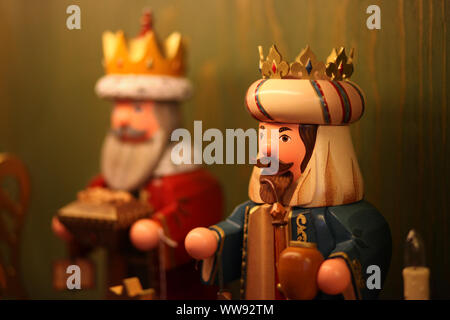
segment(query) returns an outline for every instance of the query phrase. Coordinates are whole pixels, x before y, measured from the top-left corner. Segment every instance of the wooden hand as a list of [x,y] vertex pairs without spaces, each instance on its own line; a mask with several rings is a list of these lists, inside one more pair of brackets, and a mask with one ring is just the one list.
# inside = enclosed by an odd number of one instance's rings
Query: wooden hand
[[351,284],[351,278],[350,271],[344,259],[340,258],[335,258],[333,259],[325,260],[321,265],[318,272],[317,278],[317,282],[320,290],[327,294],[331,295],[335,295],[343,293]]

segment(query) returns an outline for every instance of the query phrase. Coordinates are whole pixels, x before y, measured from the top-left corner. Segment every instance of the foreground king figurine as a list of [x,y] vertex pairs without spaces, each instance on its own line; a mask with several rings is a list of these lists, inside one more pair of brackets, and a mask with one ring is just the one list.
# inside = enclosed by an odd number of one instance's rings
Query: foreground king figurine
[[[194,262],[182,245],[187,232],[197,226],[209,226],[222,218],[222,195],[220,186],[213,176],[197,165],[175,165],[171,160],[171,153],[175,144],[170,141],[171,132],[180,126],[181,114],[179,103],[191,96],[191,83],[184,77],[183,42],[180,34],[176,32],[171,34],[160,47],[152,26],[152,12],[146,12],[142,19],[142,27],[139,35],[127,42],[122,31],[116,33],[104,32],[103,37],[104,65],[106,73],[96,84],[96,92],[100,97],[112,100],[114,104],[111,116],[111,128],[104,141],[101,157],[101,174],[92,181],[87,189],[78,194],[78,201],[62,209],[52,222],[54,232],[69,243],[73,255],[87,254],[105,236],[104,225],[113,225],[112,230],[124,230],[126,234],[118,245],[108,246],[108,286],[120,284],[124,277],[138,276],[144,287],[160,288],[159,297],[172,299],[191,298],[195,296],[202,298],[215,298],[215,292],[199,284],[192,275],[195,271]],[[117,212],[108,222],[106,218],[110,212]],[[160,254],[148,255],[156,248]],[[107,224],[113,220],[117,224]]]
[[[202,281],[209,283],[226,283],[240,278],[240,294],[243,299],[325,299],[334,298],[357,299],[372,299],[377,297],[388,271],[391,255],[391,237],[389,227],[382,215],[364,199],[363,181],[351,139],[349,125],[360,119],[364,111],[364,97],[360,88],[348,80],[353,71],[352,55],[347,56],[343,48],[333,51],[326,63],[320,62],[307,46],[292,64],[288,64],[273,45],[265,59],[260,47],[260,68],[263,78],[252,84],[247,92],[246,103],[248,112],[259,121],[259,147],[258,160],[249,182],[249,201],[239,205],[227,219],[209,228],[198,228],[191,231],[185,239],[186,250],[195,258],[202,260]],[[271,161],[278,161],[278,169],[275,174],[269,170]]]

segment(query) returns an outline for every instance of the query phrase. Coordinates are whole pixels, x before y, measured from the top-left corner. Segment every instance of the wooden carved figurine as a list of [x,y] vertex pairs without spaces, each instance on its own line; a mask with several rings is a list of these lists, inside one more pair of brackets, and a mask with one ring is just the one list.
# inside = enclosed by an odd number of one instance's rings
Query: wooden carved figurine
[[156,295],[160,298],[215,298],[215,292],[199,284],[192,275],[195,271],[194,263],[182,244],[188,231],[197,226],[207,226],[219,221],[222,216],[222,193],[218,182],[209,172],[194,164],[175,165],[170,158],[175,144],[169,140],[172,131],[180,126],[181,112],[179,104],[191,95],[191,84],[184,76],[185,67],[182,36],[175,31],[163,43],[161,48],[152,27],[152,16],[150,11],[143,15],[141,33],[136,37],[127,42],[123,32],[104,32],[103,37],[104,65],[106,73],[96,84],[96,92],[101,98],[110,99],[114,104],[111,116],[111,128],[104,141],[101,156],[101,174],[93,179],[88,188],[79,193],[77,201],[63,208],[53,220],[53,231],[67,241],[75,256],[85,255],[93,247],[99,245],[108,246],[108,286],[116,285],[125,278],[137,276],[144,288],[156,288]]
[[[391,237],[389,227],[382,215],[364,199],[363,181],[350,136],[349,124],[360,119],[364,111],[364,96],[361,89],[348,79],[353,71],[352,55],[347,56],[343,48],[333,51],[326,64],[319,61],[307,46],[291,64],[283,60],[274,45],[265,59],[260,47],[260,68],[263,78],[252,84],[247,92],[246,103],[248,112],[259,121],[259,148],[258,159],[249,182],[249,201],[239,205],[227,219],[209,228],[198,228],[191,231],[185,241],[186,250],[197,259],[202,259],[202,281],[215,284],[219,273],[223,282],[241,278],[241,299],[303,299],[324,298],[369,299],[378,297],[379,288],[369,289],[366,284],[368,266],[375,265],[381,270],[380,279],[382,284],[388,271],[391,255]],[[276,172],[269,172],[273,162],[278,164]]]

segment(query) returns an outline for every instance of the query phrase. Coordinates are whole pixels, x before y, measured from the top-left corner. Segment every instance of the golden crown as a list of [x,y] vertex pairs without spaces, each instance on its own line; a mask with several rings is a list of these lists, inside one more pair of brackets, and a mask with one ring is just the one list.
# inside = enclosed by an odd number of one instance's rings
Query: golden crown
[[127,41],[122,30],[115,33],[108,31],[103,33],[103,44],[104,58],[103,63],[107,74],[133,74],[156,75],[163,75],[180,77],[184,74],[183,51],[183,47],[181,34],[177,32],[172,33],[164,42],[163,53],[160,49],[157,38],[152,28],[153,22],[152,11],[145,11],[141,20],[141,30],[138,36]]
[[260,59],[259,67],[262,74],[263,78],[282,79],[293,79],[330,80],[342,80],[349,79],[353,71],[353,56],[354,50],[352,49],[349,56],[346,55],[344,47],[337,49],[334,48],[325,63],[316,59],[316,55],[312,51],[309,46],[303,49],[293,63],[289,63],[283,60],[281,55],[274,44],[270,49],[266,58],[264,58],[263,50],[261,46],[258,47],[259,51]]

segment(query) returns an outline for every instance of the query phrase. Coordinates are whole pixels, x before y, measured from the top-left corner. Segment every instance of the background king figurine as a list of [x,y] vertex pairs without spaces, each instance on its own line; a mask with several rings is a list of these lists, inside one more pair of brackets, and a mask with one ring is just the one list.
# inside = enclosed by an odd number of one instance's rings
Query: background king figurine
[[179,104],[191,95],[191,84],[184,76],[183,45],[181,35],[175,32],[167,38],[161,51],[152,28],[152,15],[148,11],[143,17],[141,33],[127,43],[122,30],[116,33],[104,32],[103,37],[104,65],[106,73],[96,84],[96,92],[100,97],[113,100],[114,105],[111,117],[111,128],[104,141],[101,157],[101,174],[90,183],[89,188],[78,193],[78,200],[61,209],[52,222],[54,232],[69,243],[72,257],[85,256],[91,248],[99,245],[108,247],[107,277],[108,286],[119,285],[124,278],[137,276],[145,288],[155,288],[159,298],[179,299],[196,297],[201,298],[215,298],[215,293],[211,288],[199,284],[195,277],[194,261],[189,257],[182,244],[188,231],[197,226],[209,226],[222,218],[222,198],[221,189],[216,179],[205,170],[196,165],[175,165],[171,160],[171,152],[175,144],[170,142],[171,132],[180,126],[181,118]]
[[[209,228],[198,228],[191,231],[185,239],[186,250],[197,259],[203,259],[202,280],[207,283],[226,282],[241,278],[240,296],[245,299],[303,299],[324,298],[369,299],[377,297],[389,268],[391,253],[391,237],[389,227],[382,215],[364,199],[363,180],[350,136],[349,124],[359,120],[364,111],[364,97],[360,88],[348,80],[353,71],[352,52],[348,58],[343,48],[333,51],[326,64],[318,60],[308,47],[302,51],[293,63],[287,64],[273,45],[265,59],[260,48],[260,68],[263,78],[250,86],[246,99],[247,108],[251,115],[259,121],[260,134],[258,160],[249,182],[249,201],[239,205],[227,219]],[[278,161],[277,173],[268,172],[272,161]],[[369,279],[373,268],[380,271]]]

